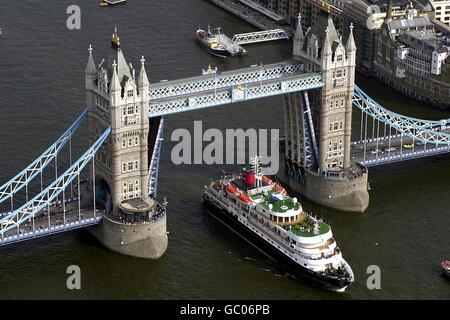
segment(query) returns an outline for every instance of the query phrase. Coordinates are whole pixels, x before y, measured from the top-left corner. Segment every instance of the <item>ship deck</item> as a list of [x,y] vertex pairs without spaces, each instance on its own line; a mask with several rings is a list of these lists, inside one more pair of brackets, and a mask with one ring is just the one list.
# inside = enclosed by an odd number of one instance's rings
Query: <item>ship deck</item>
[[269,205],[272,205],[271,211],[278,213],[284,213],[290,210],[297,210],[301,207],[298,203],[294,204],[293,200],[288,197],[283,197],[283,200],[275,200],[280,193],[278,192],[268,192],[267,195],[262,193],[250,196],[254,200],[265,209],[269,211]]
[[306,217],[301,221],[291,225],[282,225],[281,227],[291,232],[297,236],[302,237],[312,237],[325,234],[329,231],[330,231],[331,227],[328,225],[324,223],[319,221],[319,229],[317,234],[315,233],[313,227],[310,222],[308,222]]

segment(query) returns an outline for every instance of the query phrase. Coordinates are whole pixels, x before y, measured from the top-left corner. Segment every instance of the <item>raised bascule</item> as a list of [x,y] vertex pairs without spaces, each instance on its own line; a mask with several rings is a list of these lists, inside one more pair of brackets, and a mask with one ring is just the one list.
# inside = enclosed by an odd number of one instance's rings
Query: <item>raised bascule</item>
[[[330,18],[323,14],[306,33],[298,26],[294,39],[293,60],[224,72],[208,72],[192,78],[149,84],[143,56],[139,73],[125,59],[117,29],[112,36],[110,57],[95,65],[91,46],[85,71],[87,108],[62,136],[26,168],[0,187],[0,206],[8,208],[0,216],[0,246],[11,244],[80,228],[86,228],[109,249],[130,256],[153,259],[159,259],[167,249],[166,214],[167,201],[158,199],[158,175],[163,134],[164,117],[172,114],[279,95],[284,97],[285,123],[285,143],[279,177],[304,196],[315,202],[338,210],[363,212],[369,204],[367,167],[380,165],[450,152],[450,135],[446,132],[449,120],[422,120],[398,114],[385,108],[372,99],[354,83],[356,49],[350,27],[347,43],[343,43]],[[88,125],[91,146],[77,159],[73,159],[72,144],[76,131],[85,120]],[[69,163],[60,164],[64,158],[60,153],[69,148]],[[50,172],[53,176],[50,181],[45,176]]]
[[285,130],[286,134],[285,161],[281,161],[286,167],[289,177],[286,182],[292,187],[301,191],[304,196],[326,206],[333,207],[340,210],[362,212],[368,207],[369,199],[366,167],[351,161],[352,102],[354,93],[354,87],[356,48],[353,36],[353,26],[351,26],[347,44],[343,44],[330,16],[324,14],[319,16],[314,26],[304,34],[302,28],[298,27],[294,37],[293,58],[304,62],[305,71],[321,73],[323,85],[320,89],[285,95]]

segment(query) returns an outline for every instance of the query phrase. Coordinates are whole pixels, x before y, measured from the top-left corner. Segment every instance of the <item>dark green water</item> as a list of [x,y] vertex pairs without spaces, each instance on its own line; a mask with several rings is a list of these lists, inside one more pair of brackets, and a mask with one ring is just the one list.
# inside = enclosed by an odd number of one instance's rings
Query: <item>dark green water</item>
[[[282,99],[278,97],[236,105],[176,115],[167,118],[162,160],[159,179],[159,193],[168,197],[170,211],[168,215],[169,249],[160,261],[148,261],[129,258],[108,251],[92,239],[86,232],[78,231],[0,249],[0,298],[135,298],[158,299],[180,298],[297,299],[442,299],[450,297],[450,282],[441,276],[439,264],[442,259],[450,257],[450,190],[448,186],[450,176],[448,156],[370,169],[371,203],[366,213],[358,215],[331,211],[305,202],[306,209],[325,217],[331,224],[338,243],[356,273],[356,283],[343,294],[323,291],[301,282],[286,274],[263,255],[213,220],[202,209],[200,199],[203,186],[223,170],[233,170],[227,166],[174,166],[169,159],[171,150],[170,133],[177,128],[193,128],[193,120],[202,120],[204,128],[279,128],[283,126]],[[109,42],[113,27],[118,25],[126,58],[138,67],[141,54],[147,57],[147,72],[152,82],[196,75],[210,64],[225,70],[256,64],[280,61],[290,58],[291,46],[282,42],[249,46],[249,56],[242,58],[220,60],[205,53],[193,40],[194,32],[200,26],[220,24],[228,35],[256,30],[252,27],[229,14],[201,0],[174,0],[160,1],[130,0],[126,7],[101,9],[96,1],[59,1],[3,0],[0,4],[0,167],[0,181],[6,181],[38,155],[55,140],[84,108],[84,73],[88,45],[93,44],[96,63],[108,55]],[[425,118],[439,119],[450,115],[408,100],[375,81],[359,77],[358,82],[371,96],[398,112]],[[66,7],[74,2],[82,9],[82,31],[66,30]],[[66,267],[73,263],[82,268],[82,290],[75,292],[66,289]],[[381,269],[381,290],[369,291],[366,286],[368,265],[378,265]],[[78,136],[82,142],[86,137],[85,133]]]

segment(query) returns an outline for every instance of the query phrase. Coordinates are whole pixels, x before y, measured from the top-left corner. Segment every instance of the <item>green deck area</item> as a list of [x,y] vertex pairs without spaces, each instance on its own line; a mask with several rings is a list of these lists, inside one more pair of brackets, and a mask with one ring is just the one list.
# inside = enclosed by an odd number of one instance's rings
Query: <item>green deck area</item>
[[275,212],[283,213],[290,210],[298,210],[300,207],[299,203],[295,204],[294,203],[292,199],[288,197],[289,198],[283,199],[285,200],[272,201],[272,194],[278,194],[278,192],[268,192],[267,196],[263,194],[259,194],[251,197],[255,200],[258,199],[263,199],[259,204],[267,210],[269,210],[269,204],[272,204],[272,211]]
[[313,229],[313,225],[309,222],[307,217],[300,222],[292,225],[282,225],[281,227],[288,231],[290,231],[294,234],[301,237],[311,237],[321,235],[326,233],[331,229],[330,226],[323,222],[319,222],[319,232],[318,234],[314,234]]

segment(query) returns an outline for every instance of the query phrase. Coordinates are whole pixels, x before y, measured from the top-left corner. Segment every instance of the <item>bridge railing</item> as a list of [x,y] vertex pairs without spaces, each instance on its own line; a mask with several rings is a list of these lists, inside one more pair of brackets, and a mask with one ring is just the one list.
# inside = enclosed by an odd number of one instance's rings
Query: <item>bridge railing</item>
[[304,72],[303,65],[299,64],[285,62],[276,64],[267,65],[263,65],[221,73],[217,73],[179,80],[163,82],[150,85],[149,96],[151,102],[160,99],[201,92],[210,90],[226,88],[232,86],[241,84],[242,85],[258,81],[264,81],[286,77],[299,74]]

